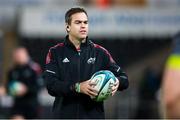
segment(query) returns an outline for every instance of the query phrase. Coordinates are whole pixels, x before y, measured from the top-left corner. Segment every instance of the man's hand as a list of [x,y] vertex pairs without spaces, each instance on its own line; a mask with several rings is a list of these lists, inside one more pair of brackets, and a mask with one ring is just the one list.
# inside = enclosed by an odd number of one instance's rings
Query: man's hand
[[112,91],[112,95],[113,97],[116,92],[119,86],[119,81],[116,77],[116,82],[114,84],[113,83],[111,87]]
[[4,86],[0,86],[0,97],[5,95],[6,94],[6,90]]
[[26,85],[23,84],[23,83],[19,83],[18,82],[19,86],[16,92],[17,92],[16,95],[17,96],[23,96],[27,93],[27,89]]
[[91,80],[86,80],[88,81],[81,82],[80,85],[80,92],[84,94],[88,95],[92,98],[98,95],[98,91],[95,89],[94,89],[93,85],[94,85],[96,84],[89,81]]

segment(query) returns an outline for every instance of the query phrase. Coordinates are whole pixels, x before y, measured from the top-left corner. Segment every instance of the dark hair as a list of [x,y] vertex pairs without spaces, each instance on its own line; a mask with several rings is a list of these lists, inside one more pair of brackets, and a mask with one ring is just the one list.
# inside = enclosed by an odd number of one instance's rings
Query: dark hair
[[66,12],[65,17],[65,22],[68,24],[72,23],[71,22],[71,17],[73,14],[80,13],[85,13],[87,17],[88,17],[87,13],[85,9],[80,7],[75,7],[70,9]]

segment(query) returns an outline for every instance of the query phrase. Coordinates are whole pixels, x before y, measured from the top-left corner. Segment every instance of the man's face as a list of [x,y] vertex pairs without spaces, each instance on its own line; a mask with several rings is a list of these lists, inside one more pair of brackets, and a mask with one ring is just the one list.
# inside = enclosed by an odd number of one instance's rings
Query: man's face
[[28,54],[26,50],[22,48],[18,48],[20,49],[15,50],[13,54],[13,58],[15,63],[19,65],[24,65],[28,63],[29,59],[29,58]]
[[77,13],[72,15],[71,18],[71,22],[69,26],[69,36],[73,37],[74,38],[79,40],[83,40],[87,37],[88,33],[88,19],[85,13],[81,12],[83,13]]

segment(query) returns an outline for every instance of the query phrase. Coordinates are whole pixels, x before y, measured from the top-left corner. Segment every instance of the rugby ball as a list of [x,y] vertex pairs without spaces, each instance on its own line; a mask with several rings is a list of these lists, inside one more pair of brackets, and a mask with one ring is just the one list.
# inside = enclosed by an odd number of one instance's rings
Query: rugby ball
[[90,82],[94,83],[96,85],[92,86],[98,91],[98,95],[97,96],[92,98],[94,100],[98,102],[103,101],[110,97],[111,95],[111,88],[110,86],[115,83],[116,79],[115,75],[110,71],[108,70],[103,70],[99,71],[93,74],[90,80]]
[[9,85],[9,91],[10,95],[15,96],[16,96],[17,92],[19,92],[20,91],[22,87],[22,83],[17,81],[12,81]]

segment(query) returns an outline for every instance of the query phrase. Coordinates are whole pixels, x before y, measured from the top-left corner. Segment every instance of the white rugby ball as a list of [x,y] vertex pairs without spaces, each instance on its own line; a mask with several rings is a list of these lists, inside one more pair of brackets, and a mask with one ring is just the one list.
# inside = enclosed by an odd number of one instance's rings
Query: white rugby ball
[[97,96],[92,98],[94,100],[98,102],[103,101],[110,97],[111,95],[111,89],[110,85],[115,83],[116,79],[115,75],[110,71],[108,70],[103,70],[99,71],[93,74],[90,80],[90,82],[95,83],[95,85],[93,87],[98,91],[98,95]]

